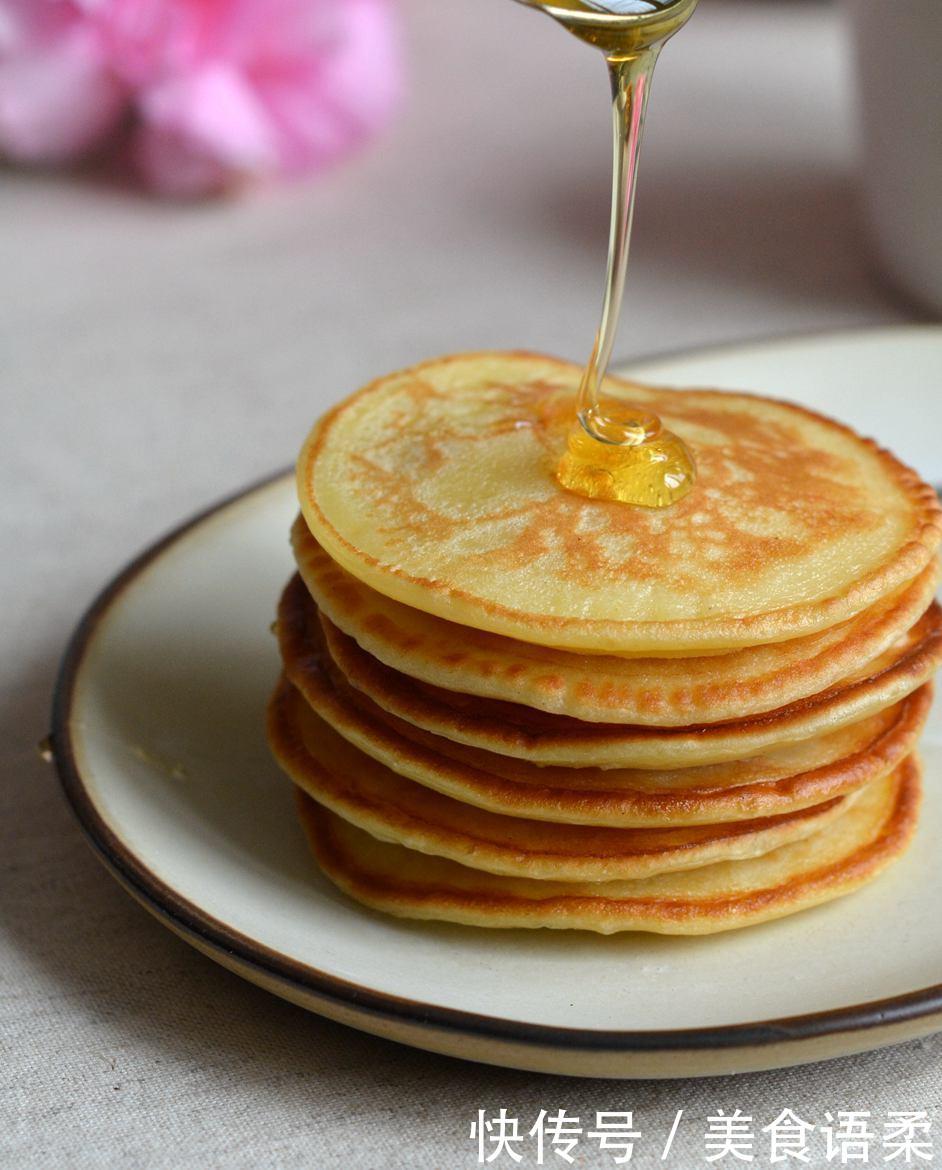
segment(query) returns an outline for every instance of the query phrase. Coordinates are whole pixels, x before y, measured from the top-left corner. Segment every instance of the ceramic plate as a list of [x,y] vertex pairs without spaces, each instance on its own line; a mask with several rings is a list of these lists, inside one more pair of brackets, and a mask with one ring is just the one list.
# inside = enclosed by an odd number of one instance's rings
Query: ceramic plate
[[[214,507],[150,549],[108,586],[79,627],[64,661],[54,709],[53,748],[66,792],[101,858],[128,890],[169,927],[226,967],[313,1011],[384,1037],[469,1059],[557,1073],[623,1077],[713,1074],[769,1068],[864,1050],[942,1029],[942,921],[936,907],[942,884],[942,717],[933,718],[926,745],[928,799],[918,839],[906,859],[870,888],[829,906],[743,932],[698,939],[483,930],[395,921],[351,903],[317,874],[295,818],[288,784],[269,759],[262,733],[264,703],[279,669],[270,625],[278,592],[292,569],[286,534],[295,510],[291,480],[282,475]],[[631,371],[652,380],[756,388],[809,403],[878,434],[936,482],[941,479],[939,382],[942,374],[942,329],[918,328],[812,337],[683,355],[638,365]]]

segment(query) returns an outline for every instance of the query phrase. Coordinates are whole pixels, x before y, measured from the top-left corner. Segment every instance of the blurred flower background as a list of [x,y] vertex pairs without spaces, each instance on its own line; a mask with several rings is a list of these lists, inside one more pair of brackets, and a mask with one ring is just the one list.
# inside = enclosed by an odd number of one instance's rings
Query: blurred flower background
[[192,197],[219,193],[253,180],[313,173],[333,163],[386,125],[398,102],[402,73],[395,15],[391,0],[0,0],[0,154],[15,162],[46,166],[72,164],[96,156],[126,159],[143,184],[164,195]]

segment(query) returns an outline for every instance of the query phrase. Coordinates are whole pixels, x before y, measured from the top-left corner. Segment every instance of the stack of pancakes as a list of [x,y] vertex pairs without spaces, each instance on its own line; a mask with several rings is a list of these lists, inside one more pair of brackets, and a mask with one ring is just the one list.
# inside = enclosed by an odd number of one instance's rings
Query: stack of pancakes
[[337,406],[314,427],[297,464],[301,514],[291,534],[298,571],[282,596],[276,627],[285,671],[269,707],[271,750],[299,791],[299,808],[315,857],[327,876],[356,900],[396,915],[486,926],[705,933],[753,924],[809,907],[857,888],[901,854],[915,830],[921,792],[916,744],[931,702],[931,675],[942,657],[942,614],[936,602],[941,511],[934,492],[893,456],[835,422],[791,405],[739,393],[661,390],[610,380],[606,390],[658,415],[693,450],[700,474],[693,493],[664,511],[584,498],[561,489],[553,475],[573,415],[580,368],[535,354],[460,354],[380,379]]

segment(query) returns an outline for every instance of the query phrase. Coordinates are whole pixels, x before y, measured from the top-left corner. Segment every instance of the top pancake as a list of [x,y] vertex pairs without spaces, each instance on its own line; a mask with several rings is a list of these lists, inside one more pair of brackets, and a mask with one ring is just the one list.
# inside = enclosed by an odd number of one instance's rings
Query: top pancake
[[559,487],[553,473],[573,418],[580,367],[535,354],[458,354],[380,379],[338,405],[315,426],[298,459],[298,496],[309,528],[331,557],[380,593],[453,622],[544,645],[626,653],[698,652],[786,640],[844,622],[907,583],[928,565],[942,537],[939,504],[932,489],[886,452],[830,420],[797,407],[740,394],[652,389],[609,378],[607,390],[656,413],[692,447],[698,466],[698,485],[685,499],[663,511],[582,498]]

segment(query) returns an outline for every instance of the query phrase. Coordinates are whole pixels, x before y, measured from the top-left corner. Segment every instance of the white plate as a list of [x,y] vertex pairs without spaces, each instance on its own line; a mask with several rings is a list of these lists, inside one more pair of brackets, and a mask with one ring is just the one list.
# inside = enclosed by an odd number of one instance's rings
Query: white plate
[[[278,591],[292,569],[286,534],[295,509],[291,481],[284,475],[213,509],[152,548],[109,585],[80,626],[63,663],[54,712],[53,749],[67,794],[103,860],[124,885],[166,924],[216,960],[276,993],[356,1027],[411,1044],[476,1060],[568,1074],[635,1077],[707,1074],[773,1067],[868,1049],[942,1028],[942,921],[936,907],[942,884],[942,719],[933,718],[926,748],[928,795],[924,821],[910,855],[873,886],[845,900],[745,932],[698,939],[493,931],[401,922],[364,910],[333,889],[314,869],[294,815],[288,784],[270,760],[262,734],[263,707],[279,668],[269,628]],[[942,371],[942,331],[925,328],[809,338],[658,360],[643,367],[643,375],[666,381],[745,386],[796,397],[882,435],[934,479],[940,479],[938,388]]]

